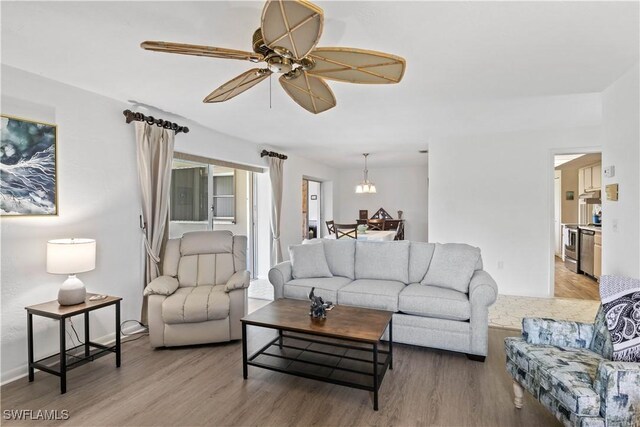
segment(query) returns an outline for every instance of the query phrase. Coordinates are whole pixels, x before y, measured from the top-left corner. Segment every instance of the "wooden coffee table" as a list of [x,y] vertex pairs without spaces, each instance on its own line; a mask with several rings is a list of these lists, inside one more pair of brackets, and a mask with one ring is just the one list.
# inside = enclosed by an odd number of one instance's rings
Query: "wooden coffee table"
[[[279,299],[241,319],[242,325],[243,379],[248,379],[248,366],[252,366],[339,385],[371,391],[374,393],[373,408],[378,411],[378,392],[387,369],[393,369],[392,358],[392,312],[347,306],[337,306],[327,313],[327,318],[323,320],[312,319],[308,314],[310,303],[306,301]],[[247,324],[277,330],[279,335],[251,355],[247,354]],[[389,333],[388,350],[380,349],[380,339],[388,327]]]

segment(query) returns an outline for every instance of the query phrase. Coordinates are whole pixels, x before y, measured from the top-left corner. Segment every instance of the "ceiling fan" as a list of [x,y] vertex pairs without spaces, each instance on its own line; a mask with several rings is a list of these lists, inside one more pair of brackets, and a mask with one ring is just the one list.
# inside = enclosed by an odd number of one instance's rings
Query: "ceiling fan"
[[245,60],[256,63],[266,62],[266,68],[252,68],[224,84],[205,97],[203,102],[208,103],[224,102],[251,88],[274,73],[281,73],[279,81],[288,95],[303,108],[315,114],[328,110],[337,104],[334,95],[324,79],[363,84],[381,84],[398,83],[403,77],[406,61],[401,57],[385,53],[361,49],[337,47],[316,48],[323,29],[323,10],[307,0],[268,0],[263,9],[260,27],[253,33],[253,52],[249,52],[215,47],[156,41],[146,41],[140,44],[142,48],[153,51],[218,58]]

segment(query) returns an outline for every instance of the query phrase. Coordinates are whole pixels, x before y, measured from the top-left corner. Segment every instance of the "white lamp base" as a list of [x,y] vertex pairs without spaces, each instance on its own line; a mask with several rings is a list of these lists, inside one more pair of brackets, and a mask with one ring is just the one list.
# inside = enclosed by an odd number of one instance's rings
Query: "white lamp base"
[[59,304],[64,306],[80,304],[85,302],[86,294],[86,289],[83,282],[74,275],[69,275],[68,279],[61,285],[58,294],[58,300]]

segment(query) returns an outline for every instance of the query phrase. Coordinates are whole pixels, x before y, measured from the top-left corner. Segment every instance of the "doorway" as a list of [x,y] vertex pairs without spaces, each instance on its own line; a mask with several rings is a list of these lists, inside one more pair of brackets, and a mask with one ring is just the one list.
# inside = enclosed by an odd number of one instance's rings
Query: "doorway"
[[312,239],[321,237],[322,230],[321,223],[321,182],[305,178],[303,178],[302,183],[302,239]]
[[552,286],[555,297],[594,300],[600,300],[598,280],[601,274],[601,255],[602,251],[601,226],[603,218],[601,198],[602,166],[601,153],[597,152],[588,153],[554,154],[553,173],[554,184],[553,211],[553,238],[552,247],[554,248]]

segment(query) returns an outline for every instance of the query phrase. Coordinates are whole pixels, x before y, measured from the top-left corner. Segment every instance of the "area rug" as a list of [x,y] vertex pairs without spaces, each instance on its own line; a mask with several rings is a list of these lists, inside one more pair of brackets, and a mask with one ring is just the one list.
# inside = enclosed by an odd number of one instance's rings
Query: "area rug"
[[538,317],[592,323],[594,319],[600,303],[599,301],[562,298],[542,298],[526,297],[502,295],[498,295],[497,301],[489,310],[489,326],[502,329],[517,330],[521,330],[522,318],[527,317]]

